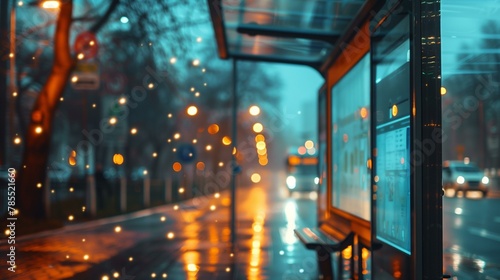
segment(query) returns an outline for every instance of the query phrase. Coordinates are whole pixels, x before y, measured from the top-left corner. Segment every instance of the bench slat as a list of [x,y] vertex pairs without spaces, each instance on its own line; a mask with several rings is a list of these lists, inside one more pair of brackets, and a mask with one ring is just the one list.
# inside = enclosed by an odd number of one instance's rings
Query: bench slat
[[329,235],[325,233],[319,228],[301,228],[293,230],[299,239],[306,247],[308,249],[315,250],[320,248],[329,250],[333,252],[337,252],[347,248],[347,246],[351,245],[353,241],[354,235],[352,232],[345,236],[344,240],[338,240]]

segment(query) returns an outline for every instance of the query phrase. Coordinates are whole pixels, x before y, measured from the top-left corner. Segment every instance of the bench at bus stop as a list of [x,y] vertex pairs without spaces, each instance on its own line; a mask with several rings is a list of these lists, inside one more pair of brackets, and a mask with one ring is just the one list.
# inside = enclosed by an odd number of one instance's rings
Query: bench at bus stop
[[[312,228],[307,227],[303,228],[298,228],[294,230],[295,234],[308,250],[316,250],[317,256],[319,273],[323,280],[343,279],[344,265],[344,260],[341,252],[351,246],[352,250],[354,250],[354,243],[356,235],[353,231],[346,233],[348,234],[337,232],[335,237],[327,233],[322,228]],[[380,248],[382,244],[370,244],[370,242],[358,236],[357,240],[358,258],[358,271],[359,279],[362,279],[362,260],[360,256],[362,255],[362,249],[366,249],[370,251],[376,250]],[[352,277],[355,274],[354,269],[354,258],[352,254],[349,260],[350,264],[350,273]],[[337,265],[336,274],[334,274],[332,263],[332,255],[337,254]]]
[[[318,263],[319,272],[323,279],[340,279],[343,272],[343,259],[341,253],[342,251],[350,246],[353,248],[354,238],[355,235],[352,231],[347,234],[338,234],[336,238],[328,234],[320,228],[312,228],[306,227],[304,228],[298,228],[294,230],[295,234],[298,238],[305,246],[307,249],[316,251]],[[332,254],[337,254],[337,273],[335,278],[334,276],[332,262]],[[350,263],[351,275],[354,275],[354,262],[351,256]]]

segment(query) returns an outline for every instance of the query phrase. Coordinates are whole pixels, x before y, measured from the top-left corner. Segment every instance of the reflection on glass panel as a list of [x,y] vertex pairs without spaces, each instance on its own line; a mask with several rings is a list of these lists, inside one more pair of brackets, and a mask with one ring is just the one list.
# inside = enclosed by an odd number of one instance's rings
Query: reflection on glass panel
[[[460,273],[471,279],[497,277],[500,259],[497,248],[498,241],[491,241],[500,235],[498,212],[498,204],[494,198],[500,195],[500,69],[500,0],[469,1],[441,0],[441,8],[442,90],[443,160],[471,168],[478,166],[480,170],[473,175],[464,168],[457,176],[447,168],[443,168],[443,179],[451,181],[452,188],[447,189],[447,196],[459,196],[443,200],[443,248],[446,272],[451,275]],[[461,190],[465,187],[474,188],[484,184],[487,189],[487,197],[475,190]],[[465,238],[466,234],[472,237],[473,242]]]
[[228,30],[227,35],[230,51],[258,55],[258,54],[269,55],[279,54],[293,58],[297,56],[306,58],[309,60],[316,60],[328,54],[328,53],[332,48],[332,46],[325,42],[306,39],[290,38],[278,38],[267,36],[258,36],[240,35],[234,30]]
[[463,160],[466,156],[481,167],[496,170],[500,167],[500,44],[500,20],[498,16],[500,9],[500,1],[488,0],[477,2],[447,0],[442,2],[442,34],[443,120],[443,129],[447,137],[447,145],[443,145],[443,160]]
[[370,64],[369,55],[366,55],[332,88],[332,163],[333,167],[332,174],[332,206],[336,207],[347,212],[366,220],[370,220],[370,169],[371,165],[370,154],[370,119],[369,115],[370,105]]
[[324,31],[331,30],[343,30],[347,27],[351,20],[358,12],[360,8],[364,3],[364,0],[345,0],[339,1],[325,0],[305,1],[301,0],[255,1],[231,0],[224,0],[222,4],[224,12],[224,18],[226,22],[243,23],[256,23],[260,25],[270,25],[278,27],[284,27],[293,29],[298,28],[305,28],[313,30],[320,30]]

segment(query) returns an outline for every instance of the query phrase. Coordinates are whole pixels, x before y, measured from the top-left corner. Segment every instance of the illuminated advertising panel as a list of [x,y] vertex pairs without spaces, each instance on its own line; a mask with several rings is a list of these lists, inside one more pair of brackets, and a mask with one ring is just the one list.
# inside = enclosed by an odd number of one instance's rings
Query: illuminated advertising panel
[[366,54],[332,89],[332,115],[332,206],[365,220],[370,220],[370,175],[371,171],[370,146],[370,56]]
[[376,238],[406,253],[411,255],[411,222],[410,155],[410,110],[409,93],[410,77],[409,40],[406,39],[385,53],[376,66],[376,96],[377,100],[376,109],[376,143],[377,155],[375,159],[374,179],[377,189],[377,197],[376,210],[377,214],[376,225]]

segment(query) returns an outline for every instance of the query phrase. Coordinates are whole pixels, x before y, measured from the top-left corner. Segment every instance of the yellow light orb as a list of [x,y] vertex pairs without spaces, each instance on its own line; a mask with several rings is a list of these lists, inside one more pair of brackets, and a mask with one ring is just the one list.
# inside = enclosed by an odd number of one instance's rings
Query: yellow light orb
[[249,112],[252,116],[256,116],[260,114],[260,108],[258,106],[254,105],[249,108]]
[[263,131],[263,125],[260,123],[255,123],[253,126],[253,131],[257,133],[259,133]]
[[130,131],[130,133],[134,135],[137,134],[138,130],[136,128],[132,128]]
[[255,141],[257,142],[261,141],[265,141],[265,139],[264,135],[260,134],[257,134],[255,137]]
[[15,137],[14,139],[14,143],[17,145],[21,143],[21,138],[19,137]]
[[224,136],[222,139],[222,143],[227,146],[231,144],[232,142],[231,138],[227,136]]
[[189,106],[186,111],[189,116],[193,116],[197,114],[198,110],[196,106],[192,105],[193,106]]
[[117,123],[117,118],[116,117],[112,117],[109,119],[109,123],[113,125]]
[[310,149],[314,147],[314,142],[310,140],[308,140],[304,143],[306,144],[304,145],[306,149]]
[[258,150],[262,150],[266,149],[266,143],[262,141],[260,141],[256,143],[256,147]]
[[442,86],[440,91],[441,95],[445,95],[447,93],[447,89],[443,86]]
[[124,160],[124,159],[123,155],[122,155],[118,153],[116,154],[114,154],[112,160],[113,158],[113,163],[117,165],[119,165],[123,164]]
[[398,112],[398,108],[396,104],[392,106],[392,116],[395,117],[397,116]]
[[368,112],[367,108],[363,107],[360,109],[360,116],[364,119],[368,116]]
[[37,126],[35,129],[35,133],[37,134],[41,134],[43,132],[43,128],[41,126]]
[[251,176],[251,181],[254,183],[259,183],[261,181],[261,177],[260,174],[256,173],[253,173]]
[[206,148],[207,152],[208,151],[212,150],[212,146],[211,145],[207,145]]

